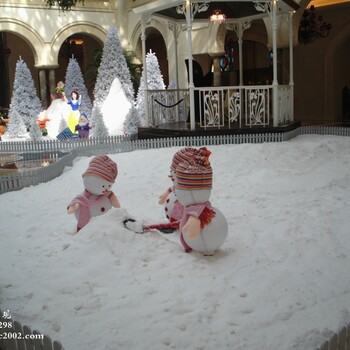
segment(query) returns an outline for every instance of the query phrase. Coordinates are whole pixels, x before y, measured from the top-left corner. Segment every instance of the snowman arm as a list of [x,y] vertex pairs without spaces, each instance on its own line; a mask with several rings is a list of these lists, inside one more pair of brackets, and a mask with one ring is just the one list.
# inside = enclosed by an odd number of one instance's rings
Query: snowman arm
[[122,207],[121,206],[118,199],[114,193],[112,191],[111,193],[108,198],[109,198],[110,201],[113,207],[118,208]]
[[161,204],[164,204],[166,200],[166,199],[171,192],[171,188],[168,188],[166,192],[162,193],[159,197],[159,202],[157,203]]
[[188,220],[184,226],[182,227],[182,231],[187,234],[188,239],[191,240],[195,239],[200,235],[201,229],[201,222],[199,218],[195,216],[190,216]]
[[73,213],[79,209],[79,203],[75,203],[73,204],[68,206],[67,208],[67,212],[68,214],[72,214]]

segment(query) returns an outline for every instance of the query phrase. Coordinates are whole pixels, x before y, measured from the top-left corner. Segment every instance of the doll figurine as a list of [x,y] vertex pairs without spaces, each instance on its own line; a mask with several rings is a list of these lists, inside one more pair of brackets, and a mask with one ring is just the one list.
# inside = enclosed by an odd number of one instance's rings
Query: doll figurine
[[82,113],[79,118],[79,122],[75,127],[75,131],[77,131],[79,135],[79,138],[88,138],[89,136],[89,132],[91,128],[89,121],[85,113]]
[[202,159],[203,165],[192,162],[192,164],[181,163],[177,166],[175,174],[175,193],[178,200],[184,207],[184,211],[180,223],[180,240],[186,252],[190,252],[193,250],[201,252],[205,255],[213,255],[218,248],[223,244],[227,237],[228,233],[228,226],[225,216],[216,208],[212,207],[209,201],[212,187],[212,169],[208,162]]
[[74,213],[77,220],[77,232],[85,226],[89,222],[91,218],[105,213],[113,207],[120,208],[120,204],[115,194],[110,190],[117,176],[118,171],[117,164],[105,155],[100,155],[94,157],[90,162],[88,168],[82,176],[85,190],[71,201],[67,208],[67,213],[70,214]]
[[75,127],[79,122],[80,113],[81,99],[81,94],[80,96],[77,90],[73,90],[71,93],[71,100],[68,100],[64,92],[62,92],[62,94],[65,100],[71,108],[71,111],[68,117],[68,119],[67,123],[69,128],[72,132],[73,133],[75,133]]

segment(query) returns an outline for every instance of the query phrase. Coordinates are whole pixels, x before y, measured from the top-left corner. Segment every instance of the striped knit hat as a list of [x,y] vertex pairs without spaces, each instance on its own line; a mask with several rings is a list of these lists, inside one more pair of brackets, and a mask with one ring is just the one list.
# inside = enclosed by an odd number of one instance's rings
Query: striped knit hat
[[180,163],[176,169],[176,178],[175,185],[177,189],[189,190],[202,189],[212,189],[212,184],[213,172],[211,166],[203,166],[199,164],[192,164]]
[[90,175],[94,175],[102,178],[109,182],[114,183],[117,176],[118,172],[117,164],[106,155],[98,155],[93,158],[90,162],[88,168],[82,176]]
[[170,167],[170,168],[172,171],[176,171],[176,169],[179,163],[189,163],[197,151],[195,148],[189,147],[185,147],[187,148],[184,148],[175,153],[174,157],[173,155],[172,163]]
[[196,150],[194,157],[192,161],[193,162],[199,165],[201,165],[205,167],[210,166],[210,163],[209,158],[212,152],[205,147],[201,147],[200,149]]

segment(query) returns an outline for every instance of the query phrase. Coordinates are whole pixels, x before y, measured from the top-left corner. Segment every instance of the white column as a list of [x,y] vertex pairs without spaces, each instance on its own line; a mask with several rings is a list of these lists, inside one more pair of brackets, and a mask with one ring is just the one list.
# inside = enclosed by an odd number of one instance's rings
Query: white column
[[39,78],[40,94],[41,102],[43,107],[46,108],[48,107],[47,95],[46,78],[46,70],[42,68],[40,69],[39,70]]
[[238,24],[238,29],[237,34],[238,38],[239,54],[239,85],[242,86],[243,86],[243,51],[242,53],[243,47],[243,34],[242,25],[240,21]]
[[243,34],[245,30],[250,28],[251,24],[251,21],[238,21],[240,22],[226,25],[226,28],[230,30],[234,30],[236,33],[238,39],[239,53],[239,85],[243,87],[243,47],[242,49],[243,41]]
[[49,79],[50,93],[55,91],[56,85],[57,84],[56,81],[55,73],[55,69],[50,69],[49,72]]
[[194,90],[193,73],[193,69],[192,46],[192,17],[193,19],[192,12],[192,6],[190,2],[186,0],[186,11],[185,11],[187,27],[188,43],[188,54],[189,76],[189,84],[190,106],[190,128],[191,130],[195,130],[195,105]]
[[293,11],[289,12],[289,58],[290,78],[289,84],[290,86],[290,99],[291,107],[290,105],[291,115],[291,121],[294,121],[294,72],[293,51]]
[[272,84],[273,94],[273,126],[278,126],[278,89],[277,66],[277,20],[276,16],[277,6],[277,0],[272,0],[272,28],[273,50],[273,80]]
[[176,71],[175,72],[175,77],[176,87],[178,90],[179,86],[179,82],[178,63],[178,45],[179,35],[182,30],[182,25],[178,24],[175,22],[169,22],[168,25],[168,29],[172,31],[174,36],[174,40],[175,58],[175,67]]
[[143,14],[141,17],[141,32],[142,52],[143,72],[144,94],[144,98],[145,118],[146,125],[148,128],[149,124],[149,115],[148,100],[147,77],[146,56],[146,36],[145,32],[147,20],[147,15]]
[[[182,30],[184,29],[182,25],[175,22],[169,22],[168,24],[168,28],[172,31],[174,36],[175,56],[175,73],[176,93],[176,101],[180,100],[179,99],[179,81],[178,60],[178,44],[179,36]],[[179,111],[180,105],[177,105],[177,121],[179,121],[180,109]]]

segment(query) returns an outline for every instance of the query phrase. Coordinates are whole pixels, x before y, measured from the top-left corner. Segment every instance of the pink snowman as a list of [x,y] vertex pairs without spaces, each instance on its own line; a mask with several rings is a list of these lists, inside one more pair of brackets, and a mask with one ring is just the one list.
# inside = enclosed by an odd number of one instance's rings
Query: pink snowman
[[120,208],[120,204],[117,197],[111,190],[111,188],[114,183],[118,173],[117,164],[106,155],[100,155],[93,158],[90,162],[88,168],[82,176],[85,190],[84,192],[76,196],[69,204],[67,208],[68,215],[74,213],[77,220],[77,232],[85,226],[89,222],[91,218],[105,213],[113,207]]
[[205,157],[196,163],[195,160],[190,163],[180,163],[177,167],[175,173],[175,194],[180,203],[184,206],[183,215],[180,222],[180,240],[186,252],[197,251],[207,255],[213,255],[226,240],[228,233],[228,226],[227,221],[221,211],[211,205],[209,200],[211,193],[213,172],[208,160]]
[[[169,187],[164,193],[159,196],[159,204],[164,205],[165,214],[167,219],[171,222],[176,222],[181,220],[183,213],[183,206],[178,200],[175,194],[175,187],[173,183],[173,186]],[[179,163],[188,163],[195,157],[201,157],[205,156],[209,157],[210,151],[205,147],[198,149],[190,147],[186,147],[181,149],[174,154],[170,168],[170,173],[169,177],[174,183],[174,176],[176,168]]]

